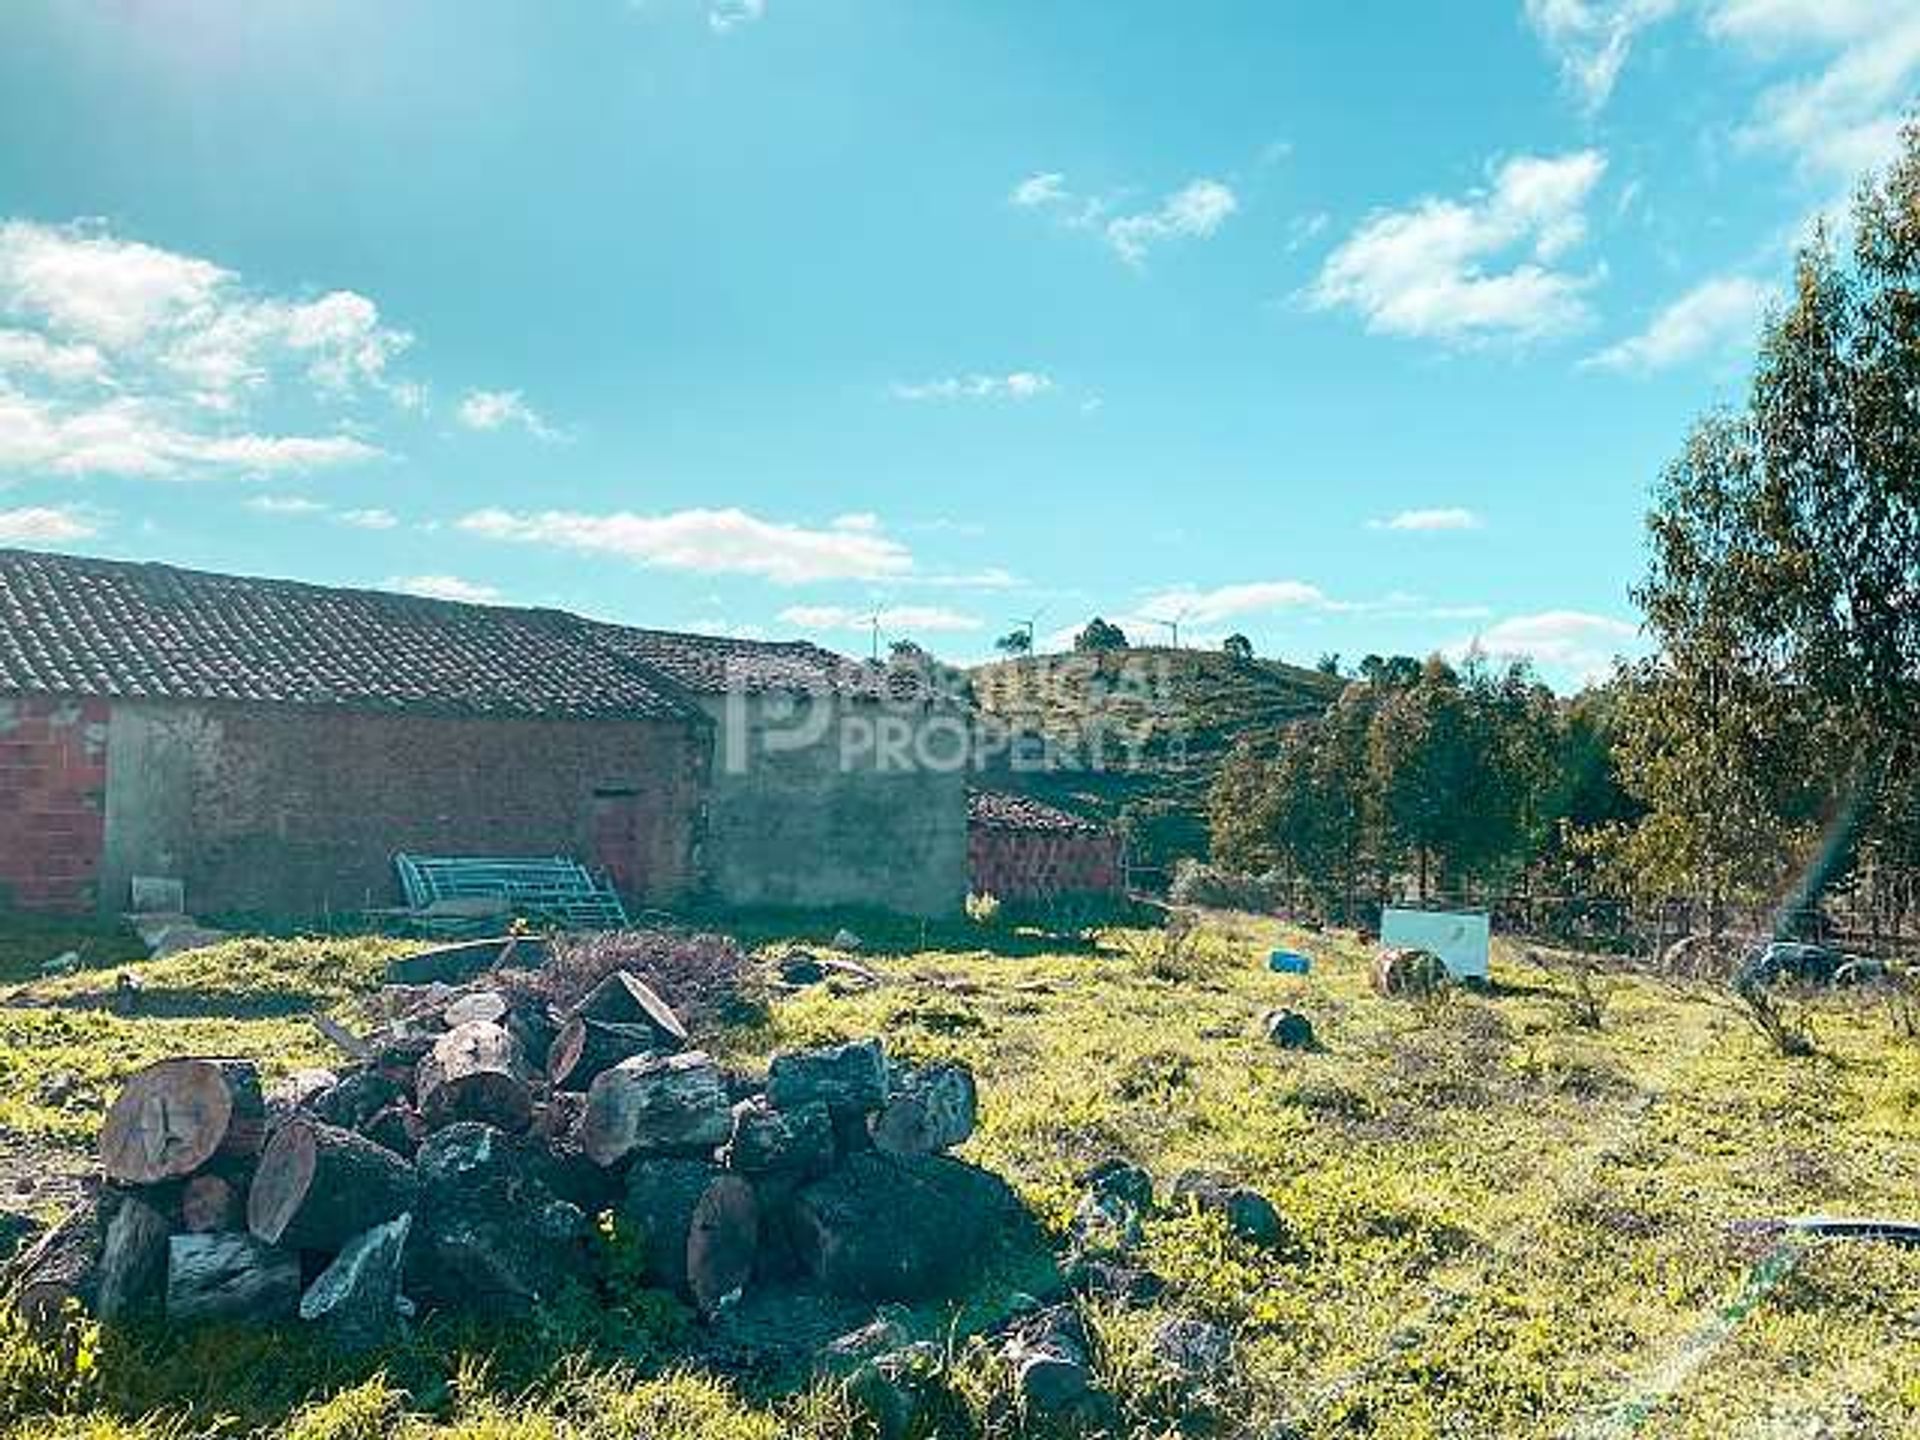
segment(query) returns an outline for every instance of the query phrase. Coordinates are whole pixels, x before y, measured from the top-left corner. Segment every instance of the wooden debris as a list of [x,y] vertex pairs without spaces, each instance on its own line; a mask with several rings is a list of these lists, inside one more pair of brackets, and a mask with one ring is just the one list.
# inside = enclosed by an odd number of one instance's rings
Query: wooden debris
[[398,1324],[403,1255],[414,1217],[406,1213],[351,1239],[301,1297],[298,1309],[301,1320],[316,1324],[336,1348],[349,1352],[375,1348],[389,1338]]
[[721,1074],[705,1052],[691,1051],[663,1057],[638,1056],[601,1073],[593,1082],[579,1131],[583,1151],[597,1164],[609,1167],[632,1155],[707,1152],[727,1140],[731,1130],[731,1098]]
[[629,1173],[624,1213],[638,1230],[644,1243],[648,1274],[659,1283],[692,1299],[703,1314],[710,1314],[751,1279],[758,1242],[759,1218],[754,1188],[743,1179],[699,1160],[665,1158],[639,1160]]
[[598,1075],[623,1061],[661,1050],[659,1033],[649,1025],[607,1021],[576,1015],[565,1021],[551,1045],[547,1065],[548,1081],[556,1088],[585,1090]]
[[110,1323],[126,1319],[144,1305],[159,1298],[168,1268],[170,1222],[165,1214],[138,1197],[130,1195],[120,1198],[106,1227],[99,1265],[98,1293],[95,1309],[100,1320]]
[[269,1244],[284,1244],[293,1248],[335,1252],[352,1236],[414,1207],[419,1183],[412,1166],[382,1146],[358,1134],[308,1118],[298,1118],[277,1131],[264,1151],[248,1197],[248,1226],[253,1235]]
[[508,1130],[525,1129],[531,1117],[530,1069],[517,1042],[505,1029],[489,1022],[475,1020],[447,1032],[417,1065],[415,1091],[418,1109],[431,1128],[458,1120],[480,1120]]
[[110,1108],[101,1128],[100,1151],[108,1179],[125,1184],[150,1184],[189,1175],[217,1155],[251,1155],[259,1150],[264,1132],[265,1104],[257,1070],[250,1061],[221,1059],[178,1059],[158,1062],[131,1076]]
[[242,1220],[239,1192],[232,1181],[219,1173],[205,1172],[191,1178],[182,1189],[180,1200],[181,1226],[188,1233],[206,1233],[237,1228]]
[[680,1049],[688,1042],[688,1032],[670,1006],[644,982],[630,972],[622,970],[609,973],[574,1008],[573,1015],[582,1018],[624,1024],[644,1025],[651,1028],[657,1036],[653,1049],[667,1051]]

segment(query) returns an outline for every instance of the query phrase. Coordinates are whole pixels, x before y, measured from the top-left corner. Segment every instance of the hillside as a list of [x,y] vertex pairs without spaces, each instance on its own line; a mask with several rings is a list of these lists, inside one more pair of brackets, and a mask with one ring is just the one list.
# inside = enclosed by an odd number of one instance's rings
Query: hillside
[[1137,867],[1160,870],[1180,855],[1205,853],[1207,792],[1226,752],[1240,734],[1319,714],[1337,696],[1344,682],[1317,671],[1266,659],[1238,660],[1216,651],[1144,647],[1112,652],[1033,656],[982,665],[969,673],[978,707],[1016,731],[1042,738],[1047,752],[1044,768],[994,757],[985,774],[989,782],[1128,824]]

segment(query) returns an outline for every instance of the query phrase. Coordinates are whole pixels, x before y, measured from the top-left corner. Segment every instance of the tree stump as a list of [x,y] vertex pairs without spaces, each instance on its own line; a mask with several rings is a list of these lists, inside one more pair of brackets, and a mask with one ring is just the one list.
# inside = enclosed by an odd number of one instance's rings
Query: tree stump
[[99,1264],[97,1314],[103,1323],[123,1320],[160,1295],[168,1265],[170,1222],[162,1212],[136,1196],[124,1196],[114,1207],[112,1218],[107,1223]]
[[379,1347],[398,1325],[402,1260],[414,1217],[405,1214],[354,1237],[300,1298],[298,1312],[302,1320],[316,1324],[331,1344],[342,1351],[355,1352]]
[[414,1208],[420,1184],[412,1166],[382,1146],[358,1134],[301,1117],[277,1131],[264,1151],[248,1197],[248,1226],[254,1236],[271,1245],[335,1252],[352,1236]]
[[647,1274],[662,1285],[692,1299],[702,1314],[711,1315],[723,1300],[746,1285],[752,1275],[758,1240],[758,1207],[753,1187],[744,1180],[699,1160],[665,1158],[638,1161],[629,1172],[622,1215],[638,1228],[645,1250]]
[[704,1052],[693,1051],[662,1057],[642,1055],[603,1072],[593,1081],[579,1131],[582,1149],[597,1165],[611,1166],[635,1154],[662,1154],[709,1151],[727,1139],[731,1129],[730,1096],[721,1074]]
[[688,1042],[688,1033],[673,1009],[649,986],[628,971],[615,971],[604,978],[573,1008],[572,1016],[621,1024],[647,1025],[656,1035],[656,1043],[649,1048],[661,1051],[679,1050]]
[[1014,1207],[1011,1193],[1000,1178],[946,1156],[892,1156],[870,1151],[849,1156],[838,1170],[800,1191],[792,1204],[793,1236],[800,1261],[816,1282],[831,1293],[874,1299],[912,1301],[951,1291],[985,1250]]
[[219,1321],[261,1323],[280,1319],[295,1313],[301,1293],[300,1258],[292,1251],[279,1249],[243,1232],[225,1232],[205,1235],[174,1235],[169,1243],[165,1306],[168,1320],[176,1324]]
[[457,1120],[478,1120],[513,1132],[526,1128],[531,1115],[530,1071],[518,1044],[504,1028],[490,1022],[474,1021],[446,1032],[419,1063],[416,1075],[416,1094],[419,1111],[432,1129]]
[[549,1081],[553,1088],[584,1091],[600,1073],[626,1060],[661,1050],[658,1033],[652,1026],[623,1022],[602,1021],[577,1015],[565,1021],[552,1042],[546,1067]]
[[246,1156],[257,1152],[263,1139],[265,1108],[258,1072],[250,1061],[221,1059],[178,1059],[159,1062],[131,1075],[110,1108],[101,1128],[100,1151],[108,1179],[125,1184],[152,1184],[189,1175],[217,1155]]

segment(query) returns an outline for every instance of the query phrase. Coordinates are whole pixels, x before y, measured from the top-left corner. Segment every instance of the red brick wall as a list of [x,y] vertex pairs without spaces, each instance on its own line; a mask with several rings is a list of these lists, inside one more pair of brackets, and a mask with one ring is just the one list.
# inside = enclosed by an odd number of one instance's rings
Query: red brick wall
[[38,697],[0,697],[0,903],[36,910],[83,911],[94,907],[104,844],[104,795],[107,778],[108,705],[103,701],[72,701]]
[[969,830],[970,888],[974,894],[989,894],[1007,901],[1043,900],[1068,895],[1121,894],[1125,884],[1122,841],[1112,833],[1025,831],[975,825]]
[[313,708],[120,702],[114,710],[106,887],[123,893],[131,873],[176,874],[185,880],[190,909],[304,915],[398,903],[390,855],[399,850],[463,854],[572,854],[615,873],[630,899],[661,904],[680,898],[692,885],[709,743],[704,727],[684,721],[583,721],[389,714]]

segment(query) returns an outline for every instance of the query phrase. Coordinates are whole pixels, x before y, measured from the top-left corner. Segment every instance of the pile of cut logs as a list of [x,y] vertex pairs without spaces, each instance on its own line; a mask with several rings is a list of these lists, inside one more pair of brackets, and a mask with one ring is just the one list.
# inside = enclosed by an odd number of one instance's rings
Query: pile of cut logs
[[416,1308],[462,1310],[490,1317],[523,1313],[572,1285],[595,1286],[594,1217],[612,1211],[615,1235],[634,1236],[646,1278],[711,1316],[753,1286],[789,1284],[875,1299],[915,1299],[953,1287],[1011,1213],[1012,1196],[998,1178],[945,1154],[975,1127],[976,1087],[963,1067],[890,1065],[877,1039],[778,1054],[762,1080],[731,1073],[691,1043],[676,1012],[635,974],[615,970],[563,1012],[532,986],[390,989],[384,1030],[365,1039],[329,1023],[327,1031],[354,1058],[336,1071],[299,1071],[268,1090],[247,1060],[169,1059],[133,1074],[111,1107],[99,1139],[105,1184],[12,1267],[16,1303],[31,1325],[48,1329],[76,1305],[107,1323],[156,1312],[175,1322],[280,1320],[297,1314],[346,1349],[378,1345]]

